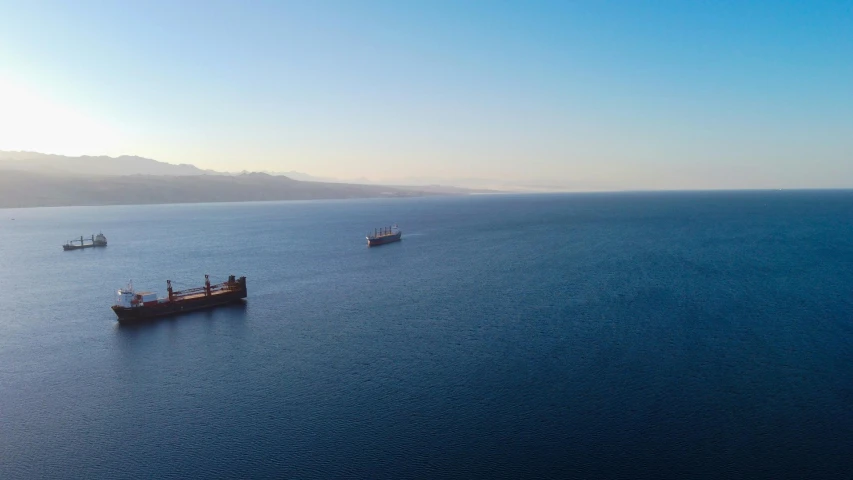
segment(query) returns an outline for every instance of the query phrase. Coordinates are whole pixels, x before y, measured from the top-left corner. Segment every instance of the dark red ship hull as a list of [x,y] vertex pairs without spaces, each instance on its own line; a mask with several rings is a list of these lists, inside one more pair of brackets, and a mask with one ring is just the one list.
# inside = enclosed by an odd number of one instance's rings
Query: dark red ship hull
[[92,243],[88,244],[79,245],[67,244],[62,246],[65,251],[83,249],[88,248],[105,247],[108,245],[105,243],[97,243],[93,244]]
[[210,295],[203,295],[194,297],[148,304],[127,308],[116,305],[112,307],[117,316],[120,323],[132,323],[199,310],[206,309],[241,301],[247,297],[247,291],[245,277],[241,277],[236,283],[236,288],[229,291],[216,292]]

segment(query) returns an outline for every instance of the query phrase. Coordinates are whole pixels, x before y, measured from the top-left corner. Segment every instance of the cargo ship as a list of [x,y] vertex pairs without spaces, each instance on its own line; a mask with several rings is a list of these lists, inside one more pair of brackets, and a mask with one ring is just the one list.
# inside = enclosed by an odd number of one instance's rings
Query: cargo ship
[[237,278],[233,275],[229,276],[228,281],[223,283],[211,285],[208,275],[205,275],[205,286],[179,291],[172,290],[171,280],[167,280],[167,288],[168,296],[164,298],[158,298],[156,293],[148,292],[135,292],[131,283],[126,289],[118,289],[116,303],[111,307],[117,316],[120,323],[128,323],[219,306],[240,301],[247,297],[246,276]]
[[107,239],[101,232],[97,235],[92,235],[90,239],[85,239],[81,236],[79,240],[69,240],[63,247],[64,251],[98,247],[107,247]]
[[372,235],[367,235],[368,246],[376,246],[394,242],[401,240],[402,233],[396,225],[375,229]]

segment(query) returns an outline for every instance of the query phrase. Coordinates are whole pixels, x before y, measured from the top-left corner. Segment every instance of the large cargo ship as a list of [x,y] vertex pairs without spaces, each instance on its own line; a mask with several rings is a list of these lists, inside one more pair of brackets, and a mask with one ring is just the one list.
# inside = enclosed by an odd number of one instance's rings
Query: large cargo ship
[[131,283],[126,289],[118,289],[116,302],[112,309],[116,314],[120,323],[127,323],[218,306],[242,300],[247,297],[246,277],[235,278],[232,274],[227,282],[211,285],[209,280],[209,276],[205,274],[205,286],[179,291],[172,290],[171,281],[167,280],[167,288],[168,296],[164,298],[157,298],[157,293],[145,292],[135,292]]
[[399,230],[396,224],[392,226],[376,229],[372,235],[367,235],[368,246],[376,246],[394,242],[401,240],[402,231]]
[[107,247],[107,239],[101,232],[97,235],[92,235],[90,239],[85,239],[81,236],[79,240],[69,240],[63,247],[64,251],[96,247]]

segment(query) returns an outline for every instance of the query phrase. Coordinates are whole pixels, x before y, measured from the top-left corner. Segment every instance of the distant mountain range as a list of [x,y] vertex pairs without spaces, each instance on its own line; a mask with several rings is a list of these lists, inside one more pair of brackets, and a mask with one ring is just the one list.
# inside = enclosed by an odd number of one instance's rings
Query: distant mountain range
[[[171,176],[190,176],[207,175],[234,176],[251,172],[223,172],[202,169],[190,164],[172,164],[137,156],[110,157],[106,156],[90,156],[72,157],[31,152],[0,151],[0,170],[12,170],[36,173],[84,176],[162,175]],[[395,186],[405,188],[414,187],[458,193],[464,190],[483,191],[520,192],[582,190],[597,189],[585,184],[569,185],[561,185],[545,180],[540,181],[524,180],[506,181],[471,177],[450,179],[431,177],[406,177],[377,181],[362,177],[349,179],[323,177],[295,171],[262,171],[270,176],[285,176],[294,180],[312,182]]]
[[470,177],[449,179],[434,177],[404,177],[375,181],[364,177],[347,179],[320,177],[295,171],[283,172],[266,171],[272,175],[281,175],[298,180],[307,181],[337,183],[352,183],[370,185],[382,185],[402,187],[439,187],[449,189],[506,192],[546,192],[577,191],[604,189],[609,187],[593,185],[587,182],[572,184],[560,184],[556,182],[545,180],[521,180],[511,181]]
[[288,176],[253,173],[230,174],[201,169],[189,164],[176,165],[136,156],[106,157],[70,157],[29,152],[14,152],[0,151],[0,208],[51,206],[176,203],[233,202],[314,199],[332,199],[423,196],[428,195],[461,195],[488,191],[438,186],[410,186],[402,187],[309,181],[297,180]]
[[203,170],[189,164],[180,164],[176,165],[136,156],[122,156],[118,157],[98,156],[88,156],[72,157],[31,152],[0,151],[0,170],[13,170],[37,173],[75,175],[86,176],[90,175],[107,176],[140,175],[155,175],[186,176],[210,174],[216,175],[220,173],[209,170]]
[[305,173],[293,171],[284,172],[270,171],[264,171],[261,173],[277,176],[285,176],[294,180],[314,182],[339,183],[370,183],[368,182],[348,182],[333,178],[316,176]]

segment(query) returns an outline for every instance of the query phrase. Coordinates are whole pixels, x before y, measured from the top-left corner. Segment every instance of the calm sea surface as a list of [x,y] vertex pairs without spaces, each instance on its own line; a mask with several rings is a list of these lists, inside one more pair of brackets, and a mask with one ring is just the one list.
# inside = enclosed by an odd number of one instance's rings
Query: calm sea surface
[[[853,192],[700,193],[554,195],[0,210],[0,478],[655,478],[851,478],[853,474]],[[248,276],[249,299],[243,304],[132,327],[119,326],[110,308],[115,290],[128,284],[164,294],[166,278],[180,287],[200,286],[206,272],[217,282],[231,274]],[[404,232],[403,242],[367,249],[365,232],[396,221]],[[64,240],[101,231],[110,239],[108,248],[62,252]]]

